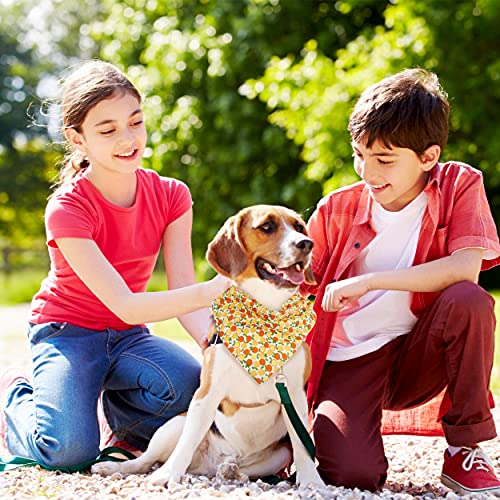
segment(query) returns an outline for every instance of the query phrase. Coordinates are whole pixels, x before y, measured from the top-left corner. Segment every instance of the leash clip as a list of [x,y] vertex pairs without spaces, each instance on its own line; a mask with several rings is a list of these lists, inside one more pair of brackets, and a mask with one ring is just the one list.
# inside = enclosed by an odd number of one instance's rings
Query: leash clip
[[277,373],[276,378],[276,383],[280,383],[286,386],[286,378],[281,368],[279,369],[281,370]]

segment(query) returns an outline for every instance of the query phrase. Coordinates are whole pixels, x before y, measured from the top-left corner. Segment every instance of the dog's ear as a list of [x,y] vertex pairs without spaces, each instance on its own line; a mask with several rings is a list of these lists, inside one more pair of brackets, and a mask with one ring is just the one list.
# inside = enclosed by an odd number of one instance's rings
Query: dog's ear
[[308,284],[313,285],[317,284],[313,273],[311,264],[309,264],[304,270],[305,282]]
[[225,276],[232,278],[242,273],[248,265],[248,259],[239,237],[239,231],[242,221],[242,216],[236,215],[228,219],[207,247],[206,258],[210,265],[219,273]]

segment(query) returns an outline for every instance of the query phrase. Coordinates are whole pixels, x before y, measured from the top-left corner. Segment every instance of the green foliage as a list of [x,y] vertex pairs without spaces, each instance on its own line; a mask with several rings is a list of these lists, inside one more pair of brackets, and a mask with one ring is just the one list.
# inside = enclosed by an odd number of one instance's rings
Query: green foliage
[[[364,25],[355,38],[337,51],[334,58],[316,39],[306,41],[300,54],[272,58],[262,78],[248,80],[243,92],[251,99],[258,97],[270,108],[269,121],[285,129],[289,138],[300,148],[300,155],[306,165],[305,178],[322,183],[324,194],[355,179],[351,166],[349,136],[346,129],[350,111],[360,93],[368,86],[384,77],[408,67],[424,67],[437,73],[443,86],[449,95],[452,108],[449,143],[442,156],[443,160],[453,159],[469,163],[484,171],[486,188],[496,221],[500,224],[500,141],[496,139],[500,133],[500,125],[495,115],[500,103],[500,61],[495,46],[497,39],[495,27],[500,24],[500,10],[498,2],[489,0],[460,2],[437,0],[422,2],[398,0],[384,10],[384,22],[376,26]],[[490,286],[497,284],[499,272],[492,271],[482,278],[483,283]],[[342,11],[358,2],[343,2],[334,5]]]
[[49,139],[47,132],[48,120],[42,107],[42,100],[54,84],[55,75],[62,66],[67,66],[75,55],[92,57],[92,46],[82,27],[86,18],[92,17],[99,12],[98,1],[86,3],[90,10],[81,10],[81,4],[73,0],[48,2],[34,3],[28,0],[20,0],[13,2],[7,1],[0,3],[0,249],[30,248],[42,245],[44,237],[43,214],[50,187],[54,180],[62,151],[56,146],[48,148]]
[[299,150],[284,131],[268,121],[268,110],[261,102],[248,100],[243,90],[247,80],[261,75],[272,56],[299,53],[305,39],[319,38],[331,54],[355,35],[362,24],[379,22],[386,2],[376,1],[357,1],[342,16],[326,2],[248,0],[241,2],[207,0],[203,2],[186,1],[148,2],[127,1],[120,4],[107,0],[111,14],[106,21],[92,24],[90,34],[103,48],[100,56],[123,65],[147,97],[145,105],[151,137],[151,154],[148,164],[163,174],[181,178],[190,186],[195,203],[194,238],[195,255],[202,257],[207,244],[225,219],[242,207],[255,203],[278,203],[291,206],[307,215],[321,194],[321,185],[312,178],[304,177],[305,164],[299,156]]
[[50,166],[55,164],[57,156],[53,151],[47,150],[44,142],[39,139],[34,139],[19,147],[5,148],[0,154],[0,247],[30,248],[34,245],[40,246],[44,236],[43,219],[43,213],[50,185],[56,172]]
[[[41,216],[43,204],[39,197],[40,191],[47,189],[47,183],[43,180],[45,165],[39,153],[45,146],[34,139],[35,132],[27,126],[27,108],[38,84],[41,67],[36,65],[33,52],[21,44],[17,37],[15,26],[9,23],[14,15],[19,16],[22,12],[17,5],[11,9],[1,8],[0,15],[2,20],[0,34],[0,209],[0,247],[28,244],[41,235],[40,221],[36,218]],[[23,164],[22,149],[28,150],[27,163]]]
[[[27,0],[9,1],[0,10],[0,240],[26,246],[44,234],[41,217],[58,150],[41,149],[34,136],[48,142],[44,129],[26,127],[28,97],[37,102],[44,89],[35,82],[52,82],[62,68],[77,60],[98,56],[124,68],[144,94],[150,141],[144,165],[189,184],[195,203],[193,243],[196,257],[202,262],[206,246],[224,220],[242,207],[255,203],[281,203],[295,208],[307,218],[322,194],[354,181],[347,123],[350,111],[361,91],[377,80],[406,67],[421,66],[436,71],[450,96],[453,110],[449,145],[442,156],[469,162],[484,171],[489,198],[500,222],[500,145],[496,115],[499,98],[500,63],[496,46],[500,12],[497,0],[430,0],[422,3],[409,0],[308,0],[160,0],[90,0],[84,9],[74,0],[34,3]],[[24,97],[18,103],[14,95],[20,84]],[[11,107],[8,115],[1,115],[5,101]]]

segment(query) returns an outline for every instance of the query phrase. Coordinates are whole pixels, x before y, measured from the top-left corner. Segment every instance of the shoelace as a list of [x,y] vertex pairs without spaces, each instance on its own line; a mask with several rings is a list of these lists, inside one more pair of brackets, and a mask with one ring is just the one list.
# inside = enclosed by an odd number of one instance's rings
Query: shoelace
[[488,471],[493,468],[493,464],[487,455],[478,447],[474,448],[464,447],[462,453],[462,454],[467,455],[462,464],[463,469],[468,473],[476,464],[476,470],[483,470]]

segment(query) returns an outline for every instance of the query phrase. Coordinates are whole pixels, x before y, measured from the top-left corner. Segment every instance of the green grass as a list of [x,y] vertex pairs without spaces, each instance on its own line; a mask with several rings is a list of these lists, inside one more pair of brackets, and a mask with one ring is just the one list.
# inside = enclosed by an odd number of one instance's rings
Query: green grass
[[151,325],[152,331],[157,335],[174,341],[178,341],[195,342],[182,326],[177,319],[173,319],[165,321],[156,323]]
[[37,292],[40,287],[41,281],[46,277],[47,273],[45,270],[24,270],[22,271],[15,271],[7,275],[0,273],[0,305],[12,305],[22,303],[31,302],[33,295]]
[[[30,302],[32,298],[39,289],[42,281],[47,275],[47,270],[24,270],[20,271],[14,271],[8,275],[0,273],[0,305],[9,305]],[[148,290],[153,291],[165,290],[167,286],[166,278],[164,272],[158,271],[153,274],[148,286]]]

